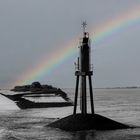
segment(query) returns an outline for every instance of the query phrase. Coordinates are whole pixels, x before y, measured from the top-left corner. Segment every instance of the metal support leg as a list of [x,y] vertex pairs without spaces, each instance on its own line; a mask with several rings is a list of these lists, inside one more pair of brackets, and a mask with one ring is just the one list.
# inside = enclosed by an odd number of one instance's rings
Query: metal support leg
[[79,75],[77,75],[76,85],[75,94],[74,109],[73,114],[76,114],[77,104],[78,92],[79,80]]
[[92,84],[91,76],[87,76],[89,77],[89,82],[90,94],[91,107],[91,111],[93,115],[94,113],[94,106],[93,97]]
[[84,107],[85,109],[84,114],[87,114],[87,99],[86,94],[87,96],[86,91],[86,76],[84,76],[84,88],[85,86],[84,91],[85,89],[84,94]]
[[82,114],[86,115],[85,114],[87,113],[86,100],[86,76],[82,76]]

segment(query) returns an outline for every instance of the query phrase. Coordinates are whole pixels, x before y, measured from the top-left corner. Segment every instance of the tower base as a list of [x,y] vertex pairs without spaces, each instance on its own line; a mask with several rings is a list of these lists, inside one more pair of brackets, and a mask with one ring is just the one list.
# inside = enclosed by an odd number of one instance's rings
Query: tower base
[[50,127],[58,128],[66,131],[72,131],[89,130],[93,129],[96,130],[109,130],[122,129],[133,128],[129,126],[115,121],[100,115],[96,114],[85,114],[87,115],[79,114],[74,114],[76,115],[71,115],[54,122],[48,125]]

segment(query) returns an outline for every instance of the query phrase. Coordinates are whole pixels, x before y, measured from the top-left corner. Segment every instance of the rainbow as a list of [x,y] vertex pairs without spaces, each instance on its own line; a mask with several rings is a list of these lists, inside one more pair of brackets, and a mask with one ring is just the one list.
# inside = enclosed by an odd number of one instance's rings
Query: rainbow
[[[45,75],[49,75],[55,68],[62,64],[77,52],[77,42],[78,38],[74,40],[73,40],[69,43],[65,45],[58,50],[53,52],[53,53],[46,57],[43,57],[40,62],[39,62],[33,67],[32,65],[32,69],[27,70],[29,71],[24,72],[22,76],[16,80],[16,85],[23,84],[27,84],[39,79]],[[121,32],[121,31],[137,24],[140,23],[140,7],[135,7],[132,9],[127,11],[119,16],[113,18],[90,30],[91,40],[94,40],[94,45],[96,45],[105,40],[109,37],[116,33]]]

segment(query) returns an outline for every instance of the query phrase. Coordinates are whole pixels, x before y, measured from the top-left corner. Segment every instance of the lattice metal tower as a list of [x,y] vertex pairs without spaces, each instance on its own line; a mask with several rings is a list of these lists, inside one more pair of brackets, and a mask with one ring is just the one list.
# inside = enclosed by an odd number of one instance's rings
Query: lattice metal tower
[[80,94],[81,100],[81,114],[87,114],[87,78],[88,76],[89,86],[90,97],[91,109],[91,113],[94,114],[94,106],[93,97],[92,82],[91,75],[92,77],[93,73],[90,62],[91,62],[90,59],[90,42],[89,33],[85,31],[86,25],[87,25],[86,22],[83,22],[82,25],[83,29],[83,33],[82,42],[81,40],[79,48],[80,50],[80,56],[79,56],[77,61],[75,74],[76,76],[76,81],[75,96],[74,107],[73,114],[76,114],[77,108],[78,93],[79,87],[79,79],[81,82],[80,81],[81,90]]

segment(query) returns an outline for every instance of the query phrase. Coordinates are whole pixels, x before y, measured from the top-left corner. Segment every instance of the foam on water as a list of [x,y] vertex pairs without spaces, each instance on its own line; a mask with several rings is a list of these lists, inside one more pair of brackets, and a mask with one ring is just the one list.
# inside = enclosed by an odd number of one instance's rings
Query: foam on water
[[67,102],[61,97],[56,96],[52,97],[30,97],[26,96],[28,97],[22,97],[24,98],[31,101],[36,102],[48,102],[46,103],[53,102],[53,103],[60,102]]
[[0,128],[0,139],[4,136],[6,135],[7,131],[5,128]]
[[16,104],[16,103],[5,97],[1,95],[0,96],[0,110],[19,110],[19,109]]

